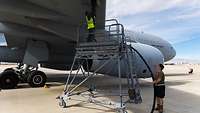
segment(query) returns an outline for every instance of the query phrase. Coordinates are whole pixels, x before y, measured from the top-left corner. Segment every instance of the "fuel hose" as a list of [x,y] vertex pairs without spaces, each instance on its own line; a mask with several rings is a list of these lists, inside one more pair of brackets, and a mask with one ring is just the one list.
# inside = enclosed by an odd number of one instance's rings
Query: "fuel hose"
[[[143,61],[147,67],[149,71],[151,74],[152,80],[154,81],[155,80],[154,75],[149,65],[142,55],[141,55],[139,51],[138,51],[134,48],[131,46],[130,46],[132,50],[134,50],[140,57]],[[153,93],[154,97],[153,95],[153,101],[152,108],[150,113],[153,113],[154,112],[156,99],[155,92],[155,86],[153,83],[154,95]]]

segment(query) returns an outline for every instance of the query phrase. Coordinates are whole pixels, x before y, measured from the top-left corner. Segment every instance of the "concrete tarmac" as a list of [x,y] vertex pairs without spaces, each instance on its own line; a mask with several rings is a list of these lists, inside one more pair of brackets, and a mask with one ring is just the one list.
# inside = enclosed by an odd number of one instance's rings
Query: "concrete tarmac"
[[[19,84],[18,89],[2,90],[0,93],[0,113],[115,113],[116,111],[113,106],[104,104],[114,104],[119,101],[119,96],[108,96],[107,94],[112,94],[118,95],[118,85],[119,79],[103,75],[97,75],[91,79],[81,87],[80,86],[79,91],[87,89],[90,83],[95,83],[96,91],[95,93],[101,97],[95,98],[95,101],[100,101],[105,105],[89,103],[86,95],[81,95],[73,96],[69,102],[67,108],[60,108],[56,99],[56,97],[62,93],[66,79],[66,74],[69,72],[63,71],[59,71],[40,68],[47,74],[48,78],[47,86],[50,88],[31,88],[26,84]],[[200,65],[167,65],[164,71],[166,75],[166,94],[164,108],[164,113],[199,113],[200,109],[199,104],[200,106]],[[143,101],[143,103],[138,105],[127,103],[127,109],[128,113],[149,113],[151,109],[153,96],[153,91],[151,79],[140,79],[141,86],[141,90]],[[123,92],[127,93],[126,79],[123,79]],[[76,79],[75,84],[79,82],[85,78],[81,75]],[[190,75],[188,73],[190,67],[194,68],[194,73]],[[7,65],[3,65],[5,66],[0,66],[2,70],[11,66]],[[128,98],[124,96],[123,100],[127,100]]]

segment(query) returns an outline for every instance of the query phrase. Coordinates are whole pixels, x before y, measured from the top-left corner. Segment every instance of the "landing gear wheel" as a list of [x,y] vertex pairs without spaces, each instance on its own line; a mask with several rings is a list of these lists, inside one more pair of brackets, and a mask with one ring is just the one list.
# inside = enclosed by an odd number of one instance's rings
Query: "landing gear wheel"
[[2,72],[9,71],[14,71],[14,69],[12,68],[8,68],[6,69]]
[[3,89],[14,89],[17,85],[19,83],[19,79],[17,74],[13,71],[12,70],[8,70],[3,72],[2,73],[0,76],[0,87]]
[[28,77],[27,82],[28,80],[29,85],[32,87],[43,87],[45,85],[47,77],[46,76],[44,72],[38,71],[32,71]]

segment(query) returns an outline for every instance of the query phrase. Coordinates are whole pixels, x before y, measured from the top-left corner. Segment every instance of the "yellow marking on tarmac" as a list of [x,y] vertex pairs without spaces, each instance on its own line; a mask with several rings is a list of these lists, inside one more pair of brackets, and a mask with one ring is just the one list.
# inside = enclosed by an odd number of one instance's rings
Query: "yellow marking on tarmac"
[[46,83],[43,88],[50,88]]

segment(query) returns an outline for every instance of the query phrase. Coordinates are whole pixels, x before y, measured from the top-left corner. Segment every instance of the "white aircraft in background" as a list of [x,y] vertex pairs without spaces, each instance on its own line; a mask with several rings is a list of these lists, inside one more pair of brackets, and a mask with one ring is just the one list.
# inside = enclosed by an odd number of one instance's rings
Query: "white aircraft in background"
[[[5,35],[7,46],[0,46],[0,62],[11,62],[20,64],[18,68],[7,68],[0,76],[0,87],[7,89],[16,87],[19,82],[28,82],[31,87],[39,87],[44,86],[47,78],[44,72],[38,70],[38,64],[45,68],[64,70],[70,70],[75,53],[76,43],[80,27],[85,21],[85,12],[95,8],[96,16],[96,30],[104,30],[105,22],[105,14],[106,0],[75,0],[71,1],[67,0],[0,0],[0,32]],[[171,59],[175,56],[176,52],[170,43],[158,37],[144,33],[126,31],[125,36],[130,40],[126,40],[131,43],[133,48],[140,52],[151,68],[154,72],[154,66],[159,63],[162,63]],[[146,78],[150,77],[150,73],[147,69],[147,67],[138,55],[136,53],[133,66],[136,71],[136,74],[141,78]],[[97,73],[106,74],[113,76],[117,76],[116,62],[112,62]],[[101,61],[92,61],[90,64],[90,71],[93,71]],[[124,65],[121,70],[125,71],[127,67]]]

